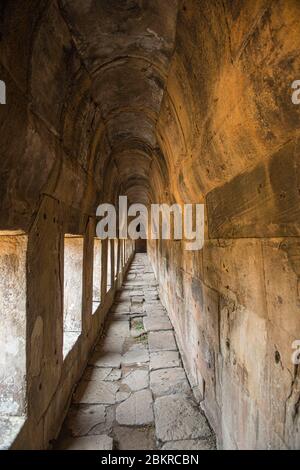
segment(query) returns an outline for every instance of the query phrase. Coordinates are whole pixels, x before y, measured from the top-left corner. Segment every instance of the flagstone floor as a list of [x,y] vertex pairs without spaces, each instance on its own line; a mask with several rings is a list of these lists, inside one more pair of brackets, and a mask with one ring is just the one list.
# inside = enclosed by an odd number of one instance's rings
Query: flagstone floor
[[146,254],[136,254],[123,285],[108,315],[104,334],[97,345],[86,370],[74,394],[72,403],[55,448],[61,449],[102,450],[118,449],[123,450],[153,450],[157,449],[170,450],[202,450],[215,448],[214,436],[203,413],[194,400],[181,360],[170,320],[159,299],[157,284]]

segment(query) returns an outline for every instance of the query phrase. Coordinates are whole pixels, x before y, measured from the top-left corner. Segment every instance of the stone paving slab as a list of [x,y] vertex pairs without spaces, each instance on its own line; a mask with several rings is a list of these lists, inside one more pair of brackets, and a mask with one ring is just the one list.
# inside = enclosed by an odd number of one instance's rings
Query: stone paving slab
[[106,338],[108,337],[103,337],[101,341],[96,345],[95,350],[95,351],[104,353],[108,353],[121,354],[123,350],[123,346],[125,341],[125,337],[114,337]]
[[144,308],[143,304],[139,304],[135,303],[136,304],[132,304],[131,307],[130,313],[131,315],[134,314],[140,314],[144,313]]
[[110,321],[107,326],[107,331],[106,336],[108,339],[109,342],[111,338],[113,336],[123,337],[127,337],[129,334],[129,321],[124,321],[120,320],[122,321]]
[[130,297],[136,296],[140,296],[144,298],[144,293],[142,289],[137,290],[139,289],[135,290],[132,290],[130,293]]
[[131,394],[131,392],[125,391],[121,391],[117,392],[116,396],[116,400],[118,404],[123,402],[129,398]]
[[165,444],[162,446],[162,450],[180,451],[183,450],[214,450],[215,448],[215,443],[213,439],[198,439],[194,440],[184,440],[169,442]]
[[137,427],[135,428],[123,426],[117,426],[114,430],[114,434],[117,450],[152,450],[156,449],[155,435],[154,426],[149,426]]
[[184,369],[182,367],[173,368],[163,369],[157,370],[150,373],[150,387],[152,392],[155,397],[174,394],[179,393],[191,394],[191,390],[188,382],[186,376]]
[[130,314],[128,313],[120,313],[122,314],[116,313],[110,313],[109,315],[109,319],[112,321],[130,321]]
[[150,424],[154,421],[152,396],[150,390],[143,390],[134,393],[126,400],[117,407],[116,412],[116,418],[117,422],[121,425],[132,425],[138,426]]
[[148,303],[145,303],[144,308],[148,318],[150,318],[160,316],[164,316],[167,318],[168,318],[166,310],[160,305]]
[[154,301],[160,300],[159,299],[159,297],[157,293],[153,292],[149,293],[146,293],[145,296],[145,300],[146,302],[151,301],[149,302]]
[[120,450],[153,450],[161,448],[165,450],[198,450],[215,448],[214,440],[205,417],[193,398],[191,390],[184,371],[175,339],[172,326],[165,309],[160,302],[158,288],[146,255],[137,255],[128,273],[128,278],[118,292],[114,303],[108,315],[104,331],[88,363],[89,364],[74,394],[72,404],[64,424],[61,437],[58,442],[58,448],[67,449],[87,449],[110,450],[114,447]]
[[181,364],[181,362],[178,351],[157,351],[159,352],[154,352],[150,353],[150,371],[156,370],[159,369],[175,367],[179,367]]
[[157,331],[172,330],[172,325],[170,321],[167,316],[163,316],[161,315],[159,316],[153,316],[145,318],[144,323],[145,330],[148,332],[153,331]]
[[89,365],[93,365],[95,367],[100,367],[109,368],[107,367],[115,368],[119,368],[121,365],[121,354],[119,353],[111,352],[95,351],[89,362]]
[[144,301],[144,296],[142,295],[135,295],[131,297],[131,300],[132,304],[142,304]]
[[136,345],[138,346],[135,346],[127,352],[122,356],[122,364],[126,366],[143,364],[149,362],[149,354],[148,349],[142,346]]
[[97,435],[106,434],[111,435],[115,422],[115,405],[110,405],[112,406],[105,406],[106,410],[105,411],[105,421],[101,422],[96,425],[90,430],[88,434],[91,435]]
[[119,380],[121,377],[122,373],[120,369],[112,369],[111,373],[106,377],[105,381],[115,382]]
[[111,368],[101,368],[90,366],[89,365],[86,369],[82,378],[83,381],[87,381],[91,380],[92,381],[105,381],[109,376],[113,369]]
[[132,391],[138,391],[149,387],[149,375],[148,370],[138,369],[131,372],[130,372],[126,375],[124,379],[122,379],[122,383],[127,385]]
[[87,435],[95,426],[101,423],[104,423],[106,419],[106,407],[103,405],[98,405],[97,405],[72,406],[68,414],[66,422],[66,426],[73,436],[78,437]]
[[130,315],[130,319],[132,319],[140,317],[144,317],[146,316],[146,312],[143,311],[145,310],[134,313],[131,313]]
[[124,287],[132,287],[137,289],[146,287],[150,286],[155,287],[157,287],[157,282],[152,280],[146,281],[129,281],[124,284]]
[[130,305],[132,305],[128,302],[117,302],[119,303],[114,303],[111,309],[112,314],[113,313],[117,313],[122,314],[120,313],[125,313],[125,314],[130,312]]
[[73,399],[73,403],[90,404],[116,404],[116,394],[119,388],[117,384],[109,382],[93,381],[81,381],[78,386],[74,394]]
[[173,332],[171,331],[161,331],[157,332],[150,332],[148,336],[148,339],[150,352],[166,350],[177,350],[177,348]]
[[175,394],[155,399],[154,407],[156,430],[156,436],[160,441],[165,442],[180,440],[185,440],[211,437],[211,432],[205,417],[192,399],[184,395]]
[[66,450],[112,450],[113,446],[113,439],[106,435],[101,435],[99,436],[90,436],[75,438],[70,438],[64,441],[62,449]]

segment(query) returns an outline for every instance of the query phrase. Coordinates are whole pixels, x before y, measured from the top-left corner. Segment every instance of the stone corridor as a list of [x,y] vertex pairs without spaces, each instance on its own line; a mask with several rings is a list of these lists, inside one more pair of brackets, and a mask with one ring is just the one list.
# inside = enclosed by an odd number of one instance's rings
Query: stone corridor
[[[0,449],[35,450],[78,447],[149,448],[216,448],[220,450],[300,450],[300,0],[0,0]],[[106,218],[102,207],[114,209],[109,239],[102,239],[97,228]],[[147,257],[141,253],[144,244],[131,235],[133,226],[147,233]],[[193,235],[182,228],[187,219],[193,222]],[[155,212],[162,223],[151,223]]]
[[70,409],[55,447],[59,449],[82,450],[108,450],[112,449],[127,450],[150,450],[154,449],[173,450],[199,450],[214,449],[215,445],[214,437],[204,415],[194,400],[182,363],[171,323],[159,299],[158,287],[146,254],[136,254],[131,265],[126,278],[107,317],[105,329],[89,361],[88,366],[75,391]]

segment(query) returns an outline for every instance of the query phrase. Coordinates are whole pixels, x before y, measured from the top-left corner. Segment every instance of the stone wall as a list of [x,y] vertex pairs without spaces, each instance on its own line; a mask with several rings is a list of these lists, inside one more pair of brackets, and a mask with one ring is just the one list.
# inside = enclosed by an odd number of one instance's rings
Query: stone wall
[[[3,258],[1,265],[3,276],[2,282],[6,282],[11,290],[5,289],[7,303],[2,307],[8,316],[9,325],[3,317],[1,325],[6,335],[6,340],[0,341],[3,349],[11,352],[5,359],[5,366],[14,385],[21,397],[10,389],[1,390],[0,434],[1,440],[1,448],[28,449],[44,449],[50,447],[52,440],[56,438],[68,408],[72,393],[86,366],[88,358],[96,341],[101,333],[106,314],[111,305],[132,257],[134,245],[131,241],[126,241],[127,253],[125,260],[120,249],[118,261],[120,266],[110,290],[106,288],[106,270],[105,241],[102,253],[102,264],[103,294],[97,310],[93,312],[93,267],[95,227],[95,219],[89,216],[82,225],[80,215],[70,218],[70,209],[54,199],[45,195],[35,221],[27,237],[20,235],[1,236],[2,255],[10,257],[4,266]],[[64,264],[64,235],[70,231],[83,237],[83,265],[81,270],[82,282],[82,305],[79,300],[80,292],[72,301],[78,300],[78,305],[72,305],[78,310],[81,326],[80,331],[76,331],[76,339],[66,354],[64,342],[68,332],[64,328],[64,302],[67,286],[63,271],[70,268],[70,264]],[[15,406],[12,410],[5,400],[15,399]],[[19,344],[16,357],[12,355],[12,348]],[[75,237],[71,241],[77,245],[81,238]],[[21,252],[17,259],[16,245]],[[10,433],[5,434],[7,426]],[[24,249],[23,239],[27,243]],[[15,368],[17,376],[12,373]],[[8,272],[3,271],[5,265]],[[13,304],[10,298],[13,294]]]
[[[299,49],[300,29],[296,19],[300,13],[299,1],[207,1],[187,0],[181,2],[178,16],[176,45],[156,132],[168,167],[167,177],[170,181],[169,201],[206,203],[206,241],[203,251],[189,253],[179,241],[149,243],[150,256],[161,287],[162,298],[174,325],[192,385],[218,436],[219,447],[227,449],[300,448],[300,416],[299,411],[300,379],[298,366],[292,363],[292,342],[300,337],[300,316],[299,277],[300,273],[299,158],[300,107],[291,102],[291,83],[298,78],[300,62]],[[161,192],[156,201],[163,201]]]
[[[119,243],[114,283],[107,290],[107,244],[103,243],[101,266],[101,304],[93,307],[93,243],[95,235],[96,208],[102,201],[109,202],[118,195],[119,176],[115,166],[109,164],[110,147],[100,110],[92,96],[91,77],[76,48],[69,28],[63,16],[63,2],[36,0],[20,1],[1,1],[0,12],[0,75],[6,86],[6,105],[0,107],[1,166],[0,171],[0,208],[1,276],[0,291],[5,293],[0,302],[4,314],[1,321],[1,352],[6,351],[1,360],[0,421],[0,448],[43,449],[49,447],[56,436],[65,415],[72,392],[85,367],[88,357],[101,330],[104,319],[132,255],[133,244],[128,241],[126,258]],[[83,244],[82,279],[77,280],[80,288],[82,280],[82,308],[79,304],[75,314],[81,317],[81,332],[67,355],[63,356],[64,330],[64,237],[67,233],[80,237]],[[104,184],[104,168],[109,176],[109,184]],[[14,389],[9,385],[13,379]],[[19,241],[26,240],[26,246]]]

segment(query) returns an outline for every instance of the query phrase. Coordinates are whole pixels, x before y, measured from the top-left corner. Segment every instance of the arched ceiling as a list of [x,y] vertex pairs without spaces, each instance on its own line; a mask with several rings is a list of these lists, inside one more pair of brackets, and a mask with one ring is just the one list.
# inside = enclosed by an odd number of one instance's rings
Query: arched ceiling
[[[279,149],[299,137],[299,108],[292,103],[290,85],[297,76],[299,53],[297,48],[299,0],[240,2],[233,8],[232,1],[214,2],[207,0],[48,0],[2,0],[0,10],[0,74],[6,84],[8,105],[0,108],[1,163],[0,174],[0,226],[12,229],[29,228],[38,209],[42,195],[46,194],[88,215],[94,215],[98,204],[115,200],[119,194],[128,194],[130,203],[167,202],[202,202],[214,190],[228,184],[241,174],[252,171],[260,164],[259,171],[269,175],[269,159]],[[260,48],[261,37],[265,38],[268,48]],[[289,39],[289,31],[293,31],[293,38]],[[269,14],[265,15],[266,2]]]
[[91,79],[90,92],[95,105],[99,107],[102,121],[105,127],[105,132],[110,148],[109,163],[117,168],[122,187],[118,191],[128,195],[130,202],[149,202],[151,190],[150,171],[153,159],[157,154],[156,124],[157,124],[175,41],[177,10],[177,0],[85,0],[59,0],[59,6],[82,62]]

